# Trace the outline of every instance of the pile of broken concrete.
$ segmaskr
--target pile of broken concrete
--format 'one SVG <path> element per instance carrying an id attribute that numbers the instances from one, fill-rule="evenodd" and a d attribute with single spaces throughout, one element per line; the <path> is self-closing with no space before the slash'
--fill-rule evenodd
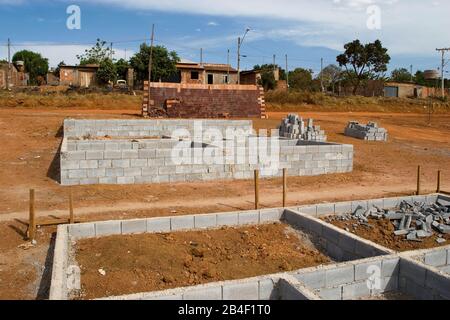
<path id="1" fill-rule="evenodd" d="M 440 244 L 446 242 L 442 235 L 445 234 L 450 234 L 450 205 L 439 202 L 431 204 L 431 205 L 419 202 L 413 202 L 403 201 L 397 208 L 390 210 L 379 209 L 376 205 L 366 209 L 360 206 L 351 214 L 340 216 L 339 219 L 347 221 L 356 220 L 359 225 L 364 225 L 369 226 L 369 218 L 376 219 L 387 219 L 391 221 L 395 228 L 395 236 L 405 236 L 408 241 L 423 241 L 420 239 L 428 238 L 438 232 L 438 237 L 436 241 Z"/>
<path id="2" fill-rule="evenodd" d="M 302 117 L 300 117 L 296 114 L 289 114 L 287 118 L 283 119 L 280 128 L 279 126 L 280 133 L 280 137 L 292 139 L 297 139 L 307 141 L 325 142 L 327 139 L 327 137 L 324 130 L 321 130 L 320 126 L 314 125 L 313 119 L 308 119 L 306 124 Z"/>

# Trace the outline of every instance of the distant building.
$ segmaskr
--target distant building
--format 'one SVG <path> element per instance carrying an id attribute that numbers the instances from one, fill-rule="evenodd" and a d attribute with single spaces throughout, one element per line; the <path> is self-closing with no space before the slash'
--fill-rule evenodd
<path id="1" fill-rule="evenodd" d="M 98 85 L 96 75 L 100 65 L 94 64 L 87 64 L 89 65 L 73 66 L 69 66 L 65 65 L 60 67 L 60 85 L 64 85 L 78 87 L 86 88 Z"/>
<path id="2" fill-rule="evenodd" d="M 198 63 L 185 60 L 183 60 L 175 65 L 178 71 L 178 76 L 172 81 L 175 82 L 189 84 L 208 84 L 212 85 L 217 84 L 237 84 L 237 70 L 226 64 Z"/>
<path id="3" fill-rule="evenodd" d="M 18 61 L 14 64 L 10 64 L 8 69 L 8 62 L 0 63 L 0 89 L 6 89 L 7 83 L 7 79 L 8 71 L 10 72 L 9 83 L 9 87 L 27 86 L 29 81 L 29 74 L 25 72 L 24 65 L 22 61 Z"/>
<path id="4" fill-rule="evenodd" d="M 384 97 L 411 98 L 426 98 L 432 96 L 441 96 L 441 89 L 439 88 L 437 89 L 435 88 L 418 85 L 414 83 L 407 83 L 387 82 L 384 87 Z M 449 94 L 448 90 L 446 90 L 446 94 Z"/>

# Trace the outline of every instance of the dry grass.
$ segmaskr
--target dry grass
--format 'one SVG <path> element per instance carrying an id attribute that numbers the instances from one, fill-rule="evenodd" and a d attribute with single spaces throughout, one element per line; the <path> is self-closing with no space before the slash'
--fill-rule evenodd
<path id="1" fill-rule="evenodd" d="M 59 91 L 45 92 L 40 91 L 32 92 L 3 92 L 0 92 L 0 108 L 4 107 L 11 108 L 19 107 L 30 108 L 65 108 L 88 109 L 105 109 L 109 110 L 114 109 L 139 109 L 142 101 L 142 97 L 119 93 L 80 93 Z"/>
<path id="2" fill-rule="evenodd" d="M 330 112 L 334 111 L 347 112 L 391 112 L 414 113 L 422 113 L 427 110 L 430 105 L 430 100 L 426 99 L 405 99 L 378 97 L 365 97 L 359 96 L 339 97 L 331 96 L 316 92 L 294 91 L 288 93 L 281 91 L 272 91 L 266 93 L 267 110 L 272 112 L 283 111 L 294 111 L 298 112 L 305 111 L 325 111 Z M 433 106 L 433 113 L 450 113 L 450 103 L 440 101 L 436 99 L 432 100 Z"/>

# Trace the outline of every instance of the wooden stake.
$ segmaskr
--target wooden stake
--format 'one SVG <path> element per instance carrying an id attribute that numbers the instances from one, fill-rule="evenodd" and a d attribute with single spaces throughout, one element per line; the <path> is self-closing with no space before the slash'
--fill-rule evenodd
<path id="1" fill-rule="evenodd" d="M 437 191 L 435 192 L 440 193 L 441 191 L 441 172 L 439 169 L 437 177 Z"/>
<path id="2" fill-rule="evenodd" d="M 28 239 L 32 241 L 35 240 L 36 225 L 35 214 L 35 190 L 30 188 L 29 212 L 29 220 L 28 235 Z"/>
<path id="3" fill-rule="evenodd" d="M 69 214 L 70 212 L 69 219 L 69 224 L 74 224 L 74 218 L 73 201 L 73 194 L 72 189 L 70 189 L 69 194 Z"/>
<path id="4" fill-rule="evenodd" d="M 418 166 L 417 173 L 417 188 L 416 195 L 420 195 L 420 191 L 422 190 L 420 190 L 421 176 L 421 166 Z"/>
<path id="5" fill-rule="evenodd" d="M 283 207 L 286 207 L 287 193 L 287 170 L 285 167 L 283 170 Z"/>
<path id="6" fill-rule="evenodd" d="M 254 173 L 254 179 L 255 197 L 255 209 L 259 209 L 259 170 L 255 170 Z"/>

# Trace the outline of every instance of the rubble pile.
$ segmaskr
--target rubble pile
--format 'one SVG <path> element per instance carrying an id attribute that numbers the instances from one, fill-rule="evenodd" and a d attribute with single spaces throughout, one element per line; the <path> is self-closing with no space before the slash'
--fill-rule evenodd
<path id="1" fill-rule="evenodd" d="M 280 137 L 292 139 L 297 139 L 307 141 L 325 142 L 327 139 L 327 137 L 324 130 L 321 130 L 320 126 L 314 125 L 313 119 L 308 119 L 306 124 L 302 117 L 300 117 L 296 114 L 290 114 L 287 118 L 283 119 L 280 128 L 279 126 L 280 133 Z"/>
<path id="2" fill-rule="evenodd" d="M 424 203 L 403 201 L 397 208 L 390 210 L 386 210 L 373 206 L 368 209 L 358 206 L 353 213 L 334 217 L 329 217 L 335 220 L 346 221 L 351 221 L 355 222 L 353 227 L 360 225 L 371 227 L 369 223 L 369 218 L 374 219 L 389 219 L 395 228 L 394 236 L 405 236 L 408 241 L 421 241 L 421 239 L 428 238 L 437 233 L 439 237 L 436 241 L 441 244 L 447 241 L 441 237 L 444 234 L 450 234 L 450 203 L 437 202 L 430 205 Z"/>
<path id="3" fill-rule="evenodd" d="M 355 121 L 350 121 L 345 129 L 344 135 L 368 141 L 388 141 L 388 134 L 386 129 L 379 127 L 377 123 L 373 122 L 370 122 L 366 125 L 362 125 Z"/>

